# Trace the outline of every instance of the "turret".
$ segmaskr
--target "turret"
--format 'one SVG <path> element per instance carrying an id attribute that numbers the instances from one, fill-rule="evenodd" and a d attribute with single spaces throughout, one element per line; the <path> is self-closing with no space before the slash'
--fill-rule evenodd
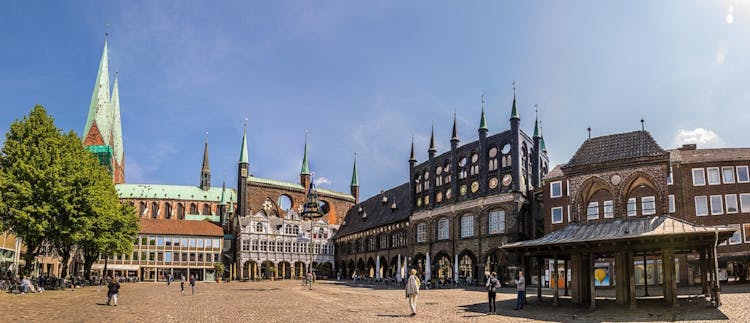
<path id="1" fill-rule="evenodd" d="M 409 163 L 409 176 L 410 176 L 409 180 L 410 202 L 411 200 L 410 207 L 413 210 L 416 204 L 415 179 L 416 176 L 414 167 L 415 167 L 417 161 L 415 157 L 414 141 L 414 137 L 412 135 Z"/>
<path id="2" fill-rule="evenodd" d="M 308 158 L 307 137 L 307 133 L 305 136 L 304 150 L 302 164 L 300 174 L 300 183 L 302 187 L 307 188 L 310 186 L 311 178 L 311 174 L 309 168 Z"/>
<path id="3" fill-rule="evenodd" d="M 511 147 L 512 169 L 512 190 L 519 191 L 521 187 L 520 185 L 522 166 L 522 160 L 520 150 L 521 139 L 520 128 L 520 119 L 517 107 L 515 88 L 515 84 L 513 90 L 514 91 L 513 96 L 512 109 L 510 118 L 511 134 Z"/>
<path id="4" fill-rule="evenodd" d="M 352 177 L 350 186 L 350 190 L 352 195 L 355 199 L 355 204 L 359 204 L 359 190 L 358 175 L 357 166 L 356 153 L 355 155 Z"/>
<path id="5" fill-rule="evenodd" d="M 479 136 L 480 152 L 479 151 L 480 160 L 480 181 L 480 191 L 482 195 L 486 194 L 488 187 L 488 145 L 487 138 L 488 130 L 484 110 L 484 94 L 482 94 L 481 99 L 481 113 L 479 127 L 478 132 Z"/>
<path id="6" fill-rule="evenodd" d="M 207 137 L 206 137 L 204 145 L 203 161 L 201 171 L 200 182 L 200 186 L 202 190 L 206 191 L 210 189 L 211 185 L 211 178 L 208 157 L 208 146 Z"/>
<path id="7" fill-rule="evenodd" d="M 535 119 L 535 123 L 533 137 L 533 142 L 534 146 L 532 154 L 532 174 L 531 183 L 534 188 L 540 187 L 542 173 L 541 175 L 541 137 L 539 129 L 539 122 L 538 117 Z"/>
<path id="8" fill-rule="evenodd" d="M 235 214 L 241 217 L 245 217 L 247 214 L 247 180 L 249 172 L 248 152 L 246 138 L 246 123 L 243 130 L 243 134 L 241 146 L 241 151 L 238 164 L 238 173 L 237 180 L 238 178 L 237 189 L 237 206 L 238 210 Z M 229 209 L 233 209 L 232 204 Z"/>
<path id="9" fill-rule="evenodd" d="M 429 195 L 429 200 L 423 205 L 435 205 L 435 179 L 436 177 L 434 172 L 436 163 L 434 158 L 437 150 L 436 151 L 434 136 L 434 127 L 433 125 L 431 132 L 430 146 L 428 150 L 428 158 L 429 156 L 428 165 L 428 172 L 433 176 L 429 176 L 429 178 L 424 178 L 423 176 L 423 181 L 428 184 L 429 187 L 424 189 L 425 193 Z"/>
<path id="10" fill-rule="evenodd" d="M 451 149 L 454 150 L 458 147 L 459 141 L 457 133 L 456 114 L 454 111 L 453 122 L 452 131 L 452 135 L 450 140 L 451 144 Z"/>

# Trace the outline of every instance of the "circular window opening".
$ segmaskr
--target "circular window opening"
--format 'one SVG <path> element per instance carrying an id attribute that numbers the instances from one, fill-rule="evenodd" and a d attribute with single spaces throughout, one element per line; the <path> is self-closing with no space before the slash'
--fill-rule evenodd
<path id="1" fill-rule="evenodd" d="M 471 159 L 472 163 L 476 163 L 478 160 L 478 154 L 474 153 L 471 157 Z"/>
<path id="2" fill-rule="evenodd" d="M 278 204 L 279 206 L 282 210 L 287 211 L 291 209 L 292 205 L 292 198 L 287 195 L 282 195 L 279 197 Z"/>
<path id="3" fill-rule="evenodd" d="M 328 214 L 330 211 L 330 205 L 326 202 L 321 200 L 319 203 L 319 210 L 324 214 Z"/>
<path id="4" fill-rule="evenodd" d="M 462 157 L 459 162 L 459 166 L 462 167 L 464 167 L 466 165 L 467 159 L 466 157 Z"/>
<path id="5" fill-rule="evenodd" d="M 442 167 L 438 166 L 435 171 L 436 175 L 440 175 L 442 172 Z"/>
<path id="6" fill-rule="evenodd" d="M 510 151 L 510 145 L 508 144 L 506 144 L 502 147 L 501 152 L 503 154 L 508 154 Z"/>
<path id="7" fill-rule="evenodd" d="M 489 157 L 491 158 L 495 158 L 497 154 L 497 149 L 496 147 L 492 147 L 489 151 Z"/>
<path id="8" fill-rule="evenodd" d="M 425 172 L 424 175 L 425 180 L 428 180 L 430 176 L 430 173 L 429 172 Z"/>

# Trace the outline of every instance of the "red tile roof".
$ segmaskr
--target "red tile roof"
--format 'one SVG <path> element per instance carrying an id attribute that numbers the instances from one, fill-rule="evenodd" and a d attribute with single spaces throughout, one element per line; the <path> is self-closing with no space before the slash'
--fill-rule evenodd
<path id="1" fill-rule="evenodd" d="M 184 220 L 162 219 L 140 219 L 140 233 L 153 234 L 176 235 L 203 236 L 223 236 L 223 231 L 222 227 L 207 221 L 192 221 Z"/>

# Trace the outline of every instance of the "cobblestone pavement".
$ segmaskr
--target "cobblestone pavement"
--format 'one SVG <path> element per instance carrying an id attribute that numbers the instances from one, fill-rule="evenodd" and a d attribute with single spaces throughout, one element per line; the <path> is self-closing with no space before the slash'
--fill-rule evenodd
<path id="1" fill-rule="evenodd" d="M 122 283 L 119 306 L 105 306 L 106 290 L 97 291 L 97 287 L 87 287 L 69 291 L 50 291 L 40 294 L 15 295 L 4 293 L 0 294 L 0 321 L 7 322 L 23 321 L 82 322 L 232 322 L 240 321 L 293 322 L 302 320 L 306 322 L 359 322 L 382 321 L 425 322 L 483 321 L 492 322 L 547 321 L 581 322 L 672 321 L 721 321 L 750 322 L 750 284 L 723 286 L 723 307 L 714 310 L 705 300 L 682 298 L 678 308 L 665 307 L 660 300 L 640 300 L 636 312 L 614 305 L 612 301 L 597 301 L 600 305 L 594 312 L 563 299 L 559 308 L 551 308 L 550 290 L 546 290 L 543 304 L 537 303 L 534 295 L 528 296 L 529 305 L 523 310 L 514 312 L 515 292 L 509 289 L 501 290 L 497 296 L 498 315 L 487 315 L 486 293 L 479 288 L 459 289 L 422 290 L 418 299 L 418 315 L 410 318 L 403 290 L 347 285 L 342 282 L 318 281 L 310 291 L 298 281 L 264 282 L 198 283 L 195 296 L 180 295 L 179 284 L 149 283 Z"/>

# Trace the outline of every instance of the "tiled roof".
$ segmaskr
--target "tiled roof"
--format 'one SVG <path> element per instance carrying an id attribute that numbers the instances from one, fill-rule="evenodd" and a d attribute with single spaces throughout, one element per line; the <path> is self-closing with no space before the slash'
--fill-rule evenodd
<path id="1" fill-rule="evenodd" d="M 168 199 L 179 200 L 200 201 L 221 202 L 222 187 L 211 187 L 208 191 L 203 191 L 199 186 L 175 185 L 141 184 L 117 184 L 116 188 L 119 198 L 124 199 L 142 198 L 147 199 Z M 234 189 L 227 188 L 227 194 L 229 194 L 229 200 L 237 202 L 236 194 Z"/>
<path id="2" fill-rule="evenodd" d="M 579 148 L 575 154 L 563 168 L 568 168 L 578 166 L 600 164 L 616 161 L 647 157 L 665 156 L 668 153 L 661 148 L 647 131 L 635 131 L 633 132 L 623 133 L 591 138 L 586 140 Z"/>
<path id="3" fill-rule="evenodd" d="M 301 184 L 270 179 L 251 176 L 246 180 L 249 182 L 273 187 L 277 187 L 296 190 L 304 192 L 305 190 Z M 336 197 L 353 202 L 355 199 L 352 195 L 317 187 L 316 184 L 316 190 L 319 195 L 324 195 Z"/>
<path id="4" fill-rule="evenodd" d="M 207 221 L 193 221 L 183 220 L 161 219 L 140 219 L 140 233 L 149 234 L 177 235 L 200 236 L 223 236 L 223 231 L 222 227 Z"/>
<path id="5" fill-rule="evenodd" d="M 609 240 L 642 238 L 672 235 L 682 235 L 699 233 L 708 234 L 714 234 L 716 228 L 697 225 L 665 215 L 656 216 L 611 220 L 613 221 L 572 223 L 559 230 L 550 233 L 539 239 L 518 242 L 507 244 L 501 247 L 510 249 L 528 247 L 549 246 L 553 245 L 557 246 Z M 719 233 L 726 237 L 731 236 L 735 229 L 727 227 L 718 229 Z"/>
<path id="6" fill-rule="evenodd" d="M 552 170 L 543 176 L 544 181 L 545 180 L 548 179 L 552 179 L 561 177 L 565 174 L 562 171 L 561 167 L 560 165 L 556 165 Z"/>
<path id="7" fill-rule="evenodd" d="M 750 148 L 719 148 L 717 149 L 703 149 L 687 150 L 677 149 L 669 150 L 671 159 L 672 162 L 691 163 L 713 162 L 734 161 L 746 161 L 750 160 Z"/>
<path id="8" fill-rule="evenodd" d="M 356 205 L 349 210 L 344 218 L 344 222 L 339 229 L 334 238 L 342 237 L 350 234 L 385 225 L 402 221 L 407 220 L 411 214 L 409 187 L 408 182 L 401 185 L 390 189 L 381 194 L 378 194 Z M 365 221 L 359 211 L 360 206 L 367 216 Z M 396 210 L 391 210 L 395 198 Z M 383 196 L 387 197 L 387 202 L 383 203 Z"/>

